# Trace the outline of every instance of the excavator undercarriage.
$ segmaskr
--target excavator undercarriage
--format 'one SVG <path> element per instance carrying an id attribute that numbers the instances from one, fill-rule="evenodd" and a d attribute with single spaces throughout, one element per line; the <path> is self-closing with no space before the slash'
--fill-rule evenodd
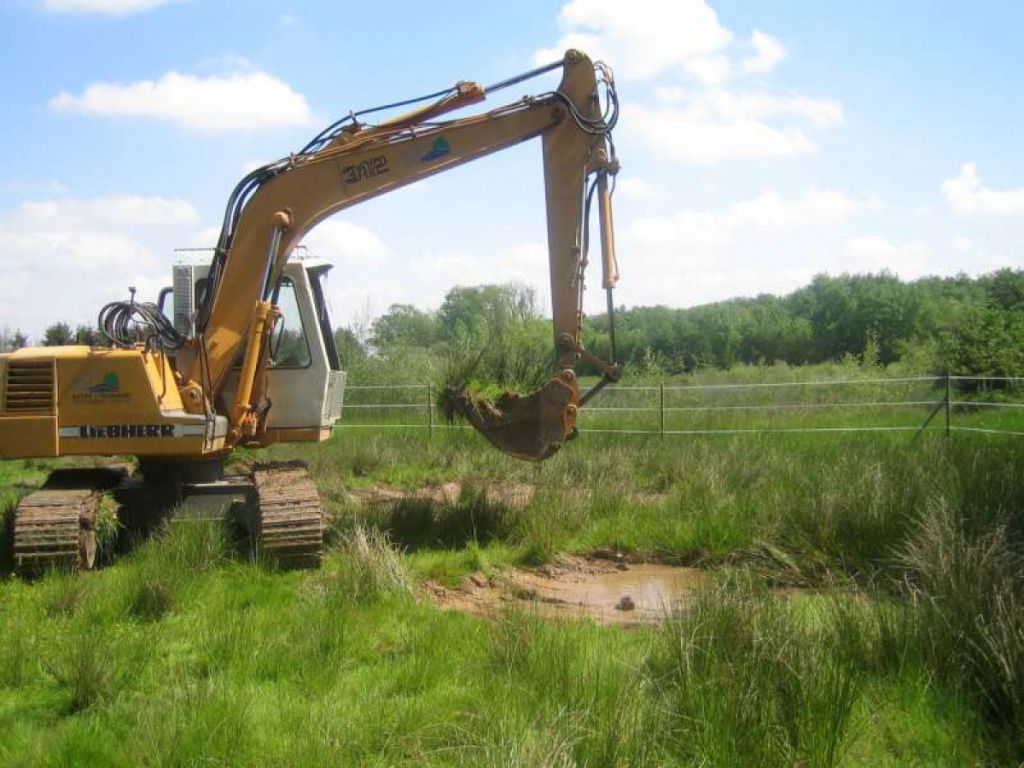
<path id="1" fill-rule="evenodd" d="M 226 523 L 247 536 L 249 556 L 285 568 L 318 568 L 324 551 L 324 518 L 316 486 L 300 462 L 258 463 L 246 474 L 223 474 L 218 463 L 164 466 L 152 463 L 133 474 L 127 466 L 57 470 L 50 475 L 44 487 L 23 497 L 14 509 L 11 534 L 15 571 L 22 577 L 36 577 L 52 570 L 67 572 L 93 569 L 98 563 L 98 528 L 100 511 L 105 505 L 113 510 L 123 541 L 148 535 L 161 526 L 202 522 Z"/>

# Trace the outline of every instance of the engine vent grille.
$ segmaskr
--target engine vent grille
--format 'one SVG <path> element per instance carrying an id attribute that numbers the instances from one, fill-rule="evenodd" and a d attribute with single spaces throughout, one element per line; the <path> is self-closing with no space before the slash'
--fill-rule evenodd
<path id="1" fill-rule="evenodd" d="M 54 366 L 51 360 L 34 360 L 30 361 L 8 361 L 5 383 L 5 408 L 7 412 L 37 412 L 52 413 L 54 408 Z"/>

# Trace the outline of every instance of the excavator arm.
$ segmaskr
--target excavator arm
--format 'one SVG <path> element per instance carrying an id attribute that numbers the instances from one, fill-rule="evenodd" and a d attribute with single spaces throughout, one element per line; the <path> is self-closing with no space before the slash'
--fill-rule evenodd
<path id="1" fill-rule="evenodd" d="M 473 83 L 461 83 L 423 107 L 377 126 L 353 120 L 322 132 L 304 151 L 248 174 L 232 195 L 192 338 L 178 357 L 185 403 L 208 410 L 215 408 L 233 366 L 242 359 L 235 403 L 225 404 L 235 441 L 260 429 L 261 382 L 267 361 L 266 348 L 274 325 L 273 290 L 293 249 L 315 225 L 332 214 L 411 183 L 537 137 L 542 138 L 552 305 L 557 372 L 551 381 L 530 397 L 508 395 L 483 408 L 462 393 L 452 391 L 452 402 L 495 446 L 522 458 L 545 458 L 572 435 L 581 397 L 572 368 L 582 355 L 606 372 L 601 385 L 618 378 L 618 366 L 596 359 L 581 347 L 583 277 L 587 261 L 586 215 L 596 194 L 600 212 L 604 287 L 610 292 L 617 282 L 608 178 L 618 170 L 609 134 L 615 119 L 602 109 L 598 77 L 614 102 L 614 84 L 607 69 L 571 49 L 559 63 L 527 74 L 534 75 L 561 66 L 563 78 L 555 91 L 531 97 L 476 115 L 441 122 L 438 117 L 486 99 L 485 89 Z M 520 77 L 496 87 L 518 83 Z"/>

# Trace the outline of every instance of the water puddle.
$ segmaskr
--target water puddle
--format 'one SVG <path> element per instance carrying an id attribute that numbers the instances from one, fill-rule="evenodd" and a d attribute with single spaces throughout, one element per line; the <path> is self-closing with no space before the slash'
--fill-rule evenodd
<path id="1" fill-rule="evenodd" d="M 621 562 L 580 558 L 562 555 L 550 564 L 534 570 L 510 569 L 490 577 L 477 573 L 468 577 L 454 590 L 432 583 L 426 585 L 427 593 L 441 608 L 466 611 L 480 615 L 495 615 L 506 607 L 517 606 L 535 609 L 542 615 L 553 618 L 576 618 L 588 616 L 602 623 L 630 625 L 653 624 L 664 618 L 674 609 L 685 606 L 696 590 L 707 581 L 708 574 L 698 569 L 651 564 L 632 565 Z"/>

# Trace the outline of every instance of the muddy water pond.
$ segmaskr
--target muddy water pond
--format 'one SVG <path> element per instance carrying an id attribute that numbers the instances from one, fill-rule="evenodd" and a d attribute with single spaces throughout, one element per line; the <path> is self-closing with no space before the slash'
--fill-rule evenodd
<path id="1" fill-rule="evenodd" d="M 698 569 L 652 564 L 631 564 L 593 560 L 562 555 L 553 563 L 537 569 L 508 569 L 489 577 L 479 573 L 467 577 L 458 587 L 451 589 L 432 583 L 426 585 L 426 592 L 441 608 L 466 611 L 481 615 L 494 615 L 508 607 L 530 608 L 549 618 L 573 618 L 589 616 L 603 623 L 632 625 L 657 623 L 674 609 L 685 605 L 699 587 L 707 581 L 709 574 Z"/>

